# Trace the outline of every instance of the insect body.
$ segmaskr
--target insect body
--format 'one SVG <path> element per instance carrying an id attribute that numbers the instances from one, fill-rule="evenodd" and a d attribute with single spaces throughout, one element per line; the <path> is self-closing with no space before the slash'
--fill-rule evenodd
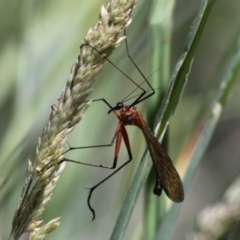
<path id="1" fill-rule="evenodd" d="M 116 150 L 119 149 L 118 144 L 120 144 L 123 137 L 125 143 L 128 150 L 131 152 L 128 138 L 127 133 L 125 127 L 127 125 L 134 125 L 141 129 L 146 140 L 149 151 L 157 174 L 157 178 L 156 185 L 154 189 L 154 194 L 161 195 L 162 188 L 171 200 L 175 202 L 179 202 L 183 201 L 184 197 L 184 193 L 182 183 L 180 178 L 169 156 L 164 150 L 161 145 L 151 131 L 147 126 L 139 110 L 134 106 L 129 106 L 122 104 L 124 103 L 119 102 L 113 109 L 108 112 L 113 111 L 119 120 L 117 129 L 118 133 L 116 141 Z M 120 110 L 119 115 L 115 110 Z"/>

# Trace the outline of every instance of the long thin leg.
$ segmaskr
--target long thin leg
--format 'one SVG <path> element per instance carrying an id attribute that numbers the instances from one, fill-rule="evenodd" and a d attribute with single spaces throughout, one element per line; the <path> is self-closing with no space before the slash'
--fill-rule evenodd
<path id="1" fill-rule="evenodd" d="M 135 62 L 132 58 L 130 54 L 128 46 L 127 37 L 125 39 L 125 43 L 126 47 L 127 55 L 130 60 L 141 75 L 150 88 L 151 88 L 152 92 L 146 96 L 144 96 L 146 93 L 145 89 L 144 92 L 139 95 L 138 98 L 129 106 L 133 106 L 141 102 L 146 99 L 155 94 L 155 90 L 154 89 L 142 72 Z M 124 29 L 124 34 L 126 37 L 126 29 Z M 140 85 L 137 86 L 140 87 L 141 83 Z"/>
<path id="2" fill-rule="evenodd" d="M 147 92 L 143 87 L 142 89 L 141 84 L 136 83 L 136 82 L 118 67 L 109 59 L 101 52 L 96 48 L 88 43 L 85 43 L 80 46 L 80 50 L 83 46 L 87 46 L 90 47 L 98 53 L 103 59 L 107 61 L 113 66 L 120 72 L 135 85 L 140 89 L 142 90 L 142 92 L 134 101 L 130 106 L 134 106 L 155 94 L 155 90 L 154 89 L 142 72 L 135 62 L 132 58 L 130 54 L 128 46 L 127 37 L 125 39 L 125 43 L 126 47 L 127 55 L 130 60 L 141 75 L 152 91 L 150 94 L 146 95 L 146 91 Z M 118 108 L 116 105 L 113 109 L 112 106 L 111 109 L 109 112 L 109 113 L 114 109 L 117 110 Z M 136 89 L 132 92 L 122 100 L 122 102 L 130 95 L 136 90 Z M 126 36 L 126 28 L 124 31 L 124 35 Z"/>
<path id="3" fill-rule="evenodd" d="M 156 172 L 156 181 L 155 186 L 153 190 L 153 193 L 158 196 L 160 196 L 162 192 L 162 189 L 161 182 Z"/>
<path id="4" fill-rule="evenodd" d="M 60 164 L 64 162 L 69 162 L 83 165 L 97 167 L 111 169 L 115 169 L 116 167 L 117 161 L 118 160 L 114 158 L 114 160 L 111 166 L 109 166 L 101 164 L 88 163 L 74 160 L 66 158 L 64 158 L 57 163 Z M 108 147 L 113 146 L 115 140 L 117 136 L 117 132 L 115 132 L 114 136 L 110 143 L 111 144 L 101 145 L 96 145 L 90 146 L 78 147 L 74 148 L 70 147 L 67 151 L 64 152 L 64 154 L 72 150 L 81 149 L 91 148 L 104 147 Z M 51 162 L 44 166 L 40 171 L 40 172 L 47 168 L 51 166 L 51 163 L 54 161 L 51 161 Z"/>
<path id="5" fill-rule="evenodd" d="M 99 164 L 86 163 L 84 162 L 74 160 L 66 158 L 64 158 L 58 163 L 60 164 L 63 162 L 70 162 L 79 164 L 84 165 L 97 167 L 111 169 L 115 169 L 117 164 L 117 158 L 116 155 L 113 161 L 113 164 L 110 166 Z M 116 138 L 118 139 L 118 135 L 120 134 L 119 129 L 120 131 L 121 124 L 119 123 L 117 127 L 116 131 L 110 143 L 109 144 L 95 145 L 91 146 L 75 147 L 70 147 L 66 152 L 65 150 L 64 154 L 72 150 L 83 149 L 89 148 L 106 147 L 112 146 Z M 111 110 L 112 106 L 103 98 L 99 99 L 92 100 L 95 101 L 103 101 Z M 117 147 L 117 142 L 116 145 Z"/>
<path id="6" fill-rule="evenodd" d="M 116 138 L 117 133 L 116 131 L 110 143 L 109 144 L 95 145 L 91 146 L 75 147 L 71 147 L 64 152 L 61 156 L 72 150 L 82 149 L 91 148 L 104 147 L 108 147 L 112 146 Z M 106 168 L 110 169 L 114 169 L 116 166 L 116 162 L 117 160 L 113 162 L 112 166 L 99 165 L 95 164 L 91 164 L 77 161 L 65 158 L 63 158 L 58 164 L 65 162 L 63 161 L 77 163 L 79 164 L 91 166 Z M 105 103 L 111 110 L 112 108 L 112 106 L 108 102 L 106 99 L 102 98 L 98 99 L 91 100 L 94 102 L 101 101 Z M 50 162 L 41 169 L 40 172 L 47 168 L 51 165 L 54 160 Z M 84 102 L 88 102 L 90 101 L 86 101 Z M 115 111 L 114 113 L 116 114 Z"/>
<path id="7" fill-rule="evenodd" d="M 100 164 L 88 163 L 74 160 L 66 158 L 64 158 L 57 163 L 60 164 L 64 162 L 69 162 L 83 165 L 90 166 L 98 167 L 103 168 L 112 169 L 116 168 L 117 161 L 118 160 L 114 158 L 114 160 L 112 166 L 109 166 Z M 91 148 L 104 147 L 108 147 L 113 146 L 113 145 L 118 133 L 116 131 L 110 143 L 109 144 L 101 145 L 86 146 L 80 147 L 71 147 L 62 154 L 65 154 L 72 150 L 82 149 Z M 40 172 L 47 168 L 51 166 L 51 163 L 54 161 L 51 161 L 40 170 Z"/>
<path id="8" fill-rule="evenodd" d="M 124 126 L 123 125 L 119 125 L 120 127 L 120 131 L 118 137 L 117 135 L 115 150 L 115 158 L 118 158 L 118 154 L 119 154 L 122 137 L 123 137 L 124 142 L 128 152 L 129 159 L 112 173 L 105 178 L 97 184 L 90 188 L 89 191 L 89 195 L 87 200 L 88 206 L 93 215 L 92 221 L 93 220 L 95 219 L 95 212 L 93 208 L 92 207 L 90 202 L 93 191 L 103 183 L 114 175 L 129 163 L 130 163 L 132 159 L 132 155 L 131 151 L 130 146 L 128 135 Z"/>
<path id="9" fill-rule="evenodd" d="M 102 101 L 111 109 L 113 108 L 107 100 L 103 98 L 99 98 L 101 99 L 94 99 L 92 100 L 93 102 Z M 87 100 L 87 102 L 88 102 L 88 101 Z"/>
<path id="10" fill-rule="evenodd" d="M 98 167 L 103 168 L 111 169 L 115 169 L 117 164 L 117 158 L 114 158 L 112 165 L 113 166 L 110 166 L 99 164 L 88 163 L 74 160 L 66 158 L 64 158 L 57 164 L 60 164 L 64 162 L 69 162 L 83 165 L 90 166 Z M 112 146 L 115 140 L 119 133 L 118 134 L 118 130 L 117 129 L 114 135 L 113 139 L 112 139 L 110 144 L 102 145 L 89 146 L 81 147 L 72 148 L 68 149 L 68 151 L 72 150 L 88 148 L 106 147 Z"/>
<path id="11" fill-rule="evenodd" d="M 143 91 L 140 95 L 140 96 L 145 94 L 146 92 L 145 90 L 130 77 L 118 67 L 109 59 L 102 53 L 96 48 L 87 43 L 85 43 L 81 45 L 80 48 L 80 50 L 83 46 L 87 46 L 90 47 L 94 50 L 101 56 L 102 56 L 102 58 L 108 62 L 113 66 L 120 72 L 135 85 Z M 135 62 L 134 65 L 136 65 Z M 138 66 L 137 69 L 139 69 Z M 130 59 L 132 60 L 131 57 Z M 143 75 L 142 72 L 141 74 Z"/>

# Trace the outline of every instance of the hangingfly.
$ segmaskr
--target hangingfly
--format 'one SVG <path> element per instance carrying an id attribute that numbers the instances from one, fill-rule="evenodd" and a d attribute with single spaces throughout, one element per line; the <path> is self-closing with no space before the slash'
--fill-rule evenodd
<path id="1" fill-rule="evenodd" d="M 146 140 L 147 144 L 153 163 L 155 169 L 157 174 L 156 184 L 153 191 L 156 195 L 160 196 L 163 190 L 170 199 L 175 202 L 182 202 L 184 198 L 184 192 L 182 183 L 178 173 L 175 168 L 170 158 L 156 138 L 151 131 L 147 126 L 139 110 L 135 106 L 129 105 L 125 105 L 121 102 L 118 102 L 114 108 L 104 99 L 98 99 L 92 101 L 102 101 L 109 106 L 110 110 L 107 112 L 109 113 L 113 112 L 119 120 L 114 136 L 110 144 L 104 145 L 91 146 L 81 147 L 72 147 L 68 150 L 70 150 L 97 147 L 101 147 L 112 146 L 115 141 L 115 151 L 114 158 L 112 166 L 108 166 L 100 164 L 96 164 L 88 163 L 77 161 L 70 159 L 64 158 L 60 163 L 65 161 L 80 164 L 104 168 L 112 169 L 116 169 L 119 152 L 122 140 L 123 139 L 128 152 L 129 159 L 109 175 L 97 184 L 90 188 L 89 187 L 88 206 L 91 211 L 93 215 L 93 221 L 95 218 L 95 212 L 90 203 L 91 197 L 94 190 L 124 167 L 132 160 L 132 156 L 130 144 L 127 132 L 125 126 L 130 125 L 136 126 L 141 129 Z"/>
<path id="2" fill-rule="evenodd" d="M 102 168 L 113 169 L 117 168 L 117 162 L 122 140 L 122 138 L 127 148 L 129 159 L 121 165 L 112 173 L 97 184 L 89 189 L 88 202 L 88 206 L 93 215 L 93 220 L 95 217 L 95 212 L 90 203 L 91 197 L 94 190 L 125 166 L 132 160 L 132 155 L 128 135 L 125 126 L 130 125 L 134 125 L 141 129 L 146 140 L 149 151 L 155 168 L 157 173 L 156 184 L 154 188 L 154 194 L 161 196 L 162 189 L 170 199 L 175 202 L 181 202 L 184 198 L 184 192 L 182 182 L 170 158 L 144 121 L 140 112 L 135 106 L 155 94 L 155 90 L 130 56 L 127 41 L 127 37 L 125 40 L 127 53 L 128 57 L 141 75 L 152 91 L 146 95 L 147 91 L 141 86 L 143 84 L 138 84 L 126 74 L 94 47 L 86 43 L 81 46 L 88 46 L 97 52 L 102 58 L 110 63 L 139 89 L 142 91 L 130 105 L 124 105 L 123 103 L 136 89 L 129 94 L 125 99 L 118 103 L 113 108 L 104 98 L 92 100 L 95 101 L 103 101 L 110 109 L 108 113 L 113 112 L 119 120 L 114 136 L 110 143 L 108 144 L 80 147 L 70 147 L 66 152 L 77 149 L 104 147 L 112 146 L 115 141 L 115 150 L 114 159 L 112 165 L 108 166 L 100 164 L 87 163 L 65 158 L 60 161 L 59 164 L 65 161 L 85 165 L 98 167 Z"/>
<path id="3" fill-rule="evenodd" d="M 134 125 L 138 127 L 142 130 L 144 136 L 152 159 L 155 168 L 157 173 L 158 180 L 154 189 L 154 194 L 161 195 L 162 188 L 167 195 L 172 201 L 177 202 L 182 202 L 184 198 L 184 192 L 182 183 L 178 173 L 175 168 L 169 156 L 164 150 L 161 145 L 151 131 L 147 126 L 139 110 L 134 106 L 129 106 L 122 104 L 124 103 L 119 102 L 116 107 L 110 110 L 109 112 L 113 111 L 119 120 L 118 126 L 117 128 L 116 151 L 119 150 L 119 145 L 123 136 L 124 141 L 129 152 L 131 152 L 129 144 L 128 136 L 125 127 L 127 125 Z M 115 110 L 120 110 L 119 115 Z M 115 155 L 119 153 L 115 151 Z"/>

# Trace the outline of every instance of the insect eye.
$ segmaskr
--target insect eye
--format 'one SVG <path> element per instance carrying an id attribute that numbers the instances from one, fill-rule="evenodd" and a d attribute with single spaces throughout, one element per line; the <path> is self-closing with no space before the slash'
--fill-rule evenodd
<path id="1" fill-rule="evenodd" d="M 117 105 L 119 108 L 123 108 L 123 103 L 122 102 L 118 102 Z"/>

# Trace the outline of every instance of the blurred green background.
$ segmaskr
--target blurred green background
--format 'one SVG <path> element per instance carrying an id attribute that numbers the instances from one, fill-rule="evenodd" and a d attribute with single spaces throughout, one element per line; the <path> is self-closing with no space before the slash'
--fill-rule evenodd
<path id="1" fill-rule="evenodd" d="M 1 186 L 0 203 L 0 236 L 6 240 L 11 228 L 11 223 L 23 185 L 27 176 L 27 159 L 34 159 L 35 145 L 48 119 L 51 105 L 55 103 L 65 85 L 71 66 L 79 54 L 79 46 L 89 28 L 94 26 L 98 19 L 100 7 L 105 1 L 101 0 L 83 1 L 72 0 L 66 1 L 59 0 L 37 1 L 2 1 L 0 3 L 1 28 L 0 49 L 0 106 L 1 110 L 0 167 L 0 182 Z M 90 187 L 109 174 L 108 170 L 68 164 L 55 188 L 53 197 L 46 210 L 44 217 L 46 221 L 61 216 L 61 225 L 47 239 L 108 239 L 115 223 L 136 166 L 145 148 L 145 144 L 142 134 L 137 128 L 129 127 L 131 145 L 134 158 L 132 163 L 126 168 L 96 190 L 92 197 L 92 204 L 96 212 L 96 220 L 91 222 L 91 214 L 86 203 L 88 191 L 84 188 Z M 224 191 L 240 172 L 240 157 L 239 141 L 240 135 L 239 122 L 240 118 L 239 107 L 240 97 L 238 84 L 234 88 L 229 102 L 221 117 L 210 144 L 197 170 L 190 190 L 187 194 L 172 239 L 184 239 L 185 235 L 193 229 L 196 216 L 203 207 L 220 199 Z M 202 101 L 206 94 L 206 88 L 214 73 L 223 71 L 218 67 L 225 50 L 231 45 L 240 26 L 240 2 L 219 0 L 215 5 L 208 21 L 198 48 L 186 88 L 179 106 L 171 121 L 170 136 L 170 157 L 176 159 L 186 138 L 191 130 L 191 126 Z M 100 103 L 93 103 L 86 113 L 83 120 L 68 139 L 71 146 L 83 146 L 110 143 L 118 120 L 113 115 L 107 115 L 108 108 Z M 149 77 L 149 51 L 151 44 L 148 24 L 151 13 L 152 1 L 139 0 L 133 15 L 133 22 L 127 30 L 131 55 L 145 75 Z M 173 69 L 183 50 L 185 40 L 193 20 L 199 7 L 200 1 L 180 0 L 175 7 L 172 41 L 171 69 Z M 115 69 L 107 63 L 103 72 L 94 86 L 95 90 L 90 98 L 105 98 L 113 105 L 124 98 L 135 87 Z M 113 158 L 114 148 L 75 151 L 68 154 L 69 158 L 94 163 L 110 164 Z M 140 239 L 145 222 L 143 216 L 143 197 L 141 196 L 136 205 L 125 239 Z M 123 43 L 110 59 L 138 82 L 142 81 L 139 74 L 126 57 L 125 47 Z M 123 146 L 119 161 L 123 162 L 128 156 Z M 148 111 L 148 103 L 144 102 L 140 107 L 145 115 Z M 176 165 L 183 170 L 186 164 L 183 160 Z M 154 88 L 162 87 L 155 83 Z M 209 94 L 214 97 L 214 91 Z M 216 84 L 216 91 L 220 87 Z"/>

